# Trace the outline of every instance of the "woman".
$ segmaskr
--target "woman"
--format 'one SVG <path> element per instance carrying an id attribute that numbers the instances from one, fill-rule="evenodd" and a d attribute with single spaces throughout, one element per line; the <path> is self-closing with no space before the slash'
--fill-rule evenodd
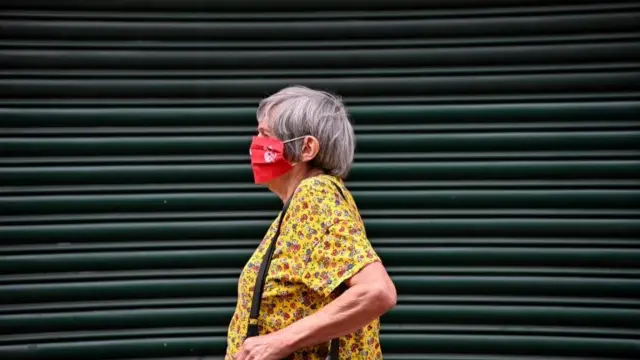
<path id="1" fill-rule="evenodd" d="M 353 198 L 345 187 L 343 181 L 352 164 L 355 145 L 354 134 L 345 109 L 340 100 L 330 94 L 301 87 L 289 87 L 263 100 L 257 109 L 258 135 L 253 138 L 250 151 L 255 183 L 264 184 L 282 200 L 285 206 L 240 274 L 237 306 L 228 330 L 227 359 L 243 360 L 324 359 L 330 354 L 341 359 L 382 359 L 379 341 L 379 317 L 396 305 L 396 289 L 366 236 L 364 226 Z M 271 261 L 267 268 L 262 296 L 256 291 L 261 302 L 252 306 L 260 313 L 249 320 L 256 283 L 265 255 L 271 254 Z M 272 254 L 268 248 L 274 237 L 278 238 Z M 252 327 L 258 335 L 246 337 Z"/>

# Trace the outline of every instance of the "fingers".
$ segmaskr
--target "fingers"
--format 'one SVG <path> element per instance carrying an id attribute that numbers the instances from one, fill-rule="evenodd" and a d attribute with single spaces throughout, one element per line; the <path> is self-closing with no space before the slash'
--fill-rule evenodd
<path id="1" fill-rule="evenodd" d="M 255 360 L 256 358 L 255 354 L 251 347 L 246 345 L 247 344 L 243 344 L 238 352 L 235 357 L 234 360 Z"/>
<path id="2" fill-rule="evenodd" d="M 255 358 L 255 356 L 248 351 L 246 350 L 242 350 L 242 351 L 238 353 L 235 359 L 236 360 L 254 360 Z"/>
<path id="3" fill-rule="evenodd" d="M 235 360 L 247 360 L 247 352 L 245 347 L 243 345 L 235 356 L 234 359 Z"/>

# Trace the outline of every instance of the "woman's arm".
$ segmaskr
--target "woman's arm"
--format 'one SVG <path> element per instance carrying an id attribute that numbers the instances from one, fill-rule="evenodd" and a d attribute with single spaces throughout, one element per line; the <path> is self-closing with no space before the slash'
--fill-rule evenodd
<path id="1" fill-rule="evenodd" d="M 279 360 L 299 349 L 330 341 L 331 339 L 352 333 L 362 328 L 395 306 L 397 300 L 396 289 L 381 262 L 375 262 L 366 266 L 360 271 L 346 281 L 347 290 L 333 301 L 315 313 L 299 320 L 285 328 L 271 334 L 247 339 L 236 357 L 237 360 Z"/>
<path id="2" fill-rule="evenodd" d="M 396 305 L 396 289 L 381 262 L 375 262 L 365 267 L 346 282 L 348 287 L 344 293 L 333 301 L 312 315 L 304 318 L 277 332 L 287 343 L 287 347 L 292 351 L 321 343 L 330 341 L 331 339 L 352 333 L 362 328 L 392 308 Z"/>

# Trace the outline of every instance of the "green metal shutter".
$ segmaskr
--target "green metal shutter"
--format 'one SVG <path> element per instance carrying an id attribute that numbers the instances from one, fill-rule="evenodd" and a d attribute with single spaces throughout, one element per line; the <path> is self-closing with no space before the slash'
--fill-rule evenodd
<path id="1" fill-rule="evenodd" d="M 344 96 L 354 120 L 358 143 L 356 163 L 348 182 L 361 208 L 372 241 L 397 283 L 400 305 L 382 319 L 385 359 L 479 360 L 549 358 L 640 358 L 640 117 L 640 6 L 638 2 L 430 1 L 268 1 L 139 0 L 47 1 L 24 0 L 2 4 L 0 54 L 0 359 L 193 359 L 206 354 L 220 359 L 225 349 L 226 327 L 234 307 L 238 273 L 280 206 L 273 195 L 253 185 L 248 159 L 249 137 L 256 127 L 254 112 L 258 99 L 287 85 L 298 84 L 335 91 Z"/>

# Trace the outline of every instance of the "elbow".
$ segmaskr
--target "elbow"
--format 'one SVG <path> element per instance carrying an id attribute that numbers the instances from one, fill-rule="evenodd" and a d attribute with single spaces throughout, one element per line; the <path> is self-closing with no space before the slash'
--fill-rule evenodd
<path id="1" fill-rule="evenodd" d="M 387 312 L 396 306 L 397 302 L 397 293 L 395 288 L 392 284 L 384 286 L 374 286 L 370 287 L 370 297 L 374 306 L 379 314 L 381 315 Z"/>
<path id="2" fill-rule="evenodd" d="M 385 310 L 385 312 L 390 310 L 396 306 L 397 304 L 397 293 L 395 287 L 392 285 L 386 288 L 385 288 L 382 295 L 379 295 L 383 298 L 382 302 L 384 306 Z"/>

